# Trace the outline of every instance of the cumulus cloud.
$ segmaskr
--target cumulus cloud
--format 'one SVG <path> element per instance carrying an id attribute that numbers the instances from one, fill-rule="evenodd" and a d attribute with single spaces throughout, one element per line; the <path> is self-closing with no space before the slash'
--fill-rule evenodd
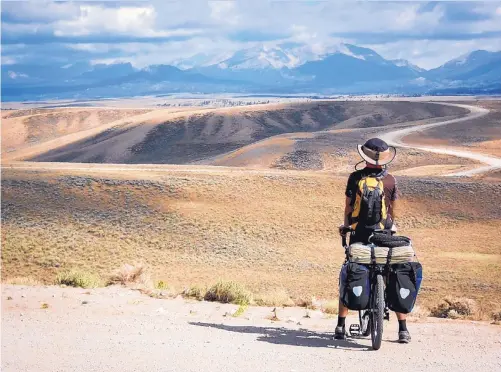
<path id="1" fill-rule="evenodd" d="M 475 50 L 481 49 L 491 51 L 497 51 L 501 50 L 501 39 L 475 39 L 473 40 L 408 40 L 382 44 L 368 44 L 363 46 L 373 49 L 387 58 L 392 59 L 406 59 L 423 68 L 428 69 L 437 67 L 452 59 Z"/>
<path id="2" fill-rule="evenodd" d="M 13 71 L 8 71 L 8 75 L 11 79 L 26 78 L 28 77 L 28 75 L 23 73 L 17 73 Z"/>
<path id="3" fill-rule="evenodd" d="M 7 1 L 2 3 L 2 27 L 3 57 L 23 61 L 57 58 L 40 45 L 49 44 L 60 60 L 71 62 L 71 58 L 110 62 L 128 61 L 138 66 L 176 61 L 195 55 L 205 56 L 226 55 L 237 50 L 258 45 L 270 46 L 297 43 L 313 55 L 331 52 L 340 41 L 371 47 L 387 58 L 404 58 L 423 67 L 433 67 L 462 53 L 481 48 L 492 50 L 500 49 L 501 29 L 501 8 L 497 2 L 462 3 L 458 2 L 354 2 L 349 4 L 337 2 L 306 2 L 213 1 L 193 0 L 178 2 L 154 0 L 146 2 L 112 2 L 104 1 L 70 2 L 37 1 L 33 2 Z M 29 45 L 22 53 L 8 46 Z"/>

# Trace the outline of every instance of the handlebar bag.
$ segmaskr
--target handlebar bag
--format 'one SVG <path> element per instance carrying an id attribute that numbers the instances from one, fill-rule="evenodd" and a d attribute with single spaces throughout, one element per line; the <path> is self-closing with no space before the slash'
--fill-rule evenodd
<path id="1" fill-rule="evenodd" d="M 369 308 L 370 290 L 370 281 L 369 270 L 366 266 L 351 262 L 343 264 L 340 274 L 339 287 L 340 298 L 343 304 L 350 310 L 363 310 Z"/>
<path id="2" fill-rule="evenodd" d="M 390 267 L 386 289 L 386 297 L 388 308 L 393 311 L 406 314 L 411 312 L 415 304 L 422 280 L 422 265 L 418 262 L 408 262 L 406 263 L 391 264 Z"/>

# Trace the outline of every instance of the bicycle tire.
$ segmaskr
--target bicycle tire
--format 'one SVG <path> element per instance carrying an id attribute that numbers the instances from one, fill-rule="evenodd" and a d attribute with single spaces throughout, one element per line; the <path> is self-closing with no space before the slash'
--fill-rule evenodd
<path id="1" fill-rule="evenodd" d="M 374 350 L 378 350 L 381 346 L 383 330 L 384 312 L 384 288 L 383 277 L 379 274 L 378 274 L 373 296 L 372 295 L 373 301 L 371 305 L 372 312 L 370 321 L 372 346 Z"/>

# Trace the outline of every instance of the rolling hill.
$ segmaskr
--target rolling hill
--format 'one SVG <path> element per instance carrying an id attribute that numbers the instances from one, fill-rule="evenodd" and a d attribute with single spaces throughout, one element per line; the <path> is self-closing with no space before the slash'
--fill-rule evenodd
<path id="1" fill-rule="evenodd" d="M 316 102 L 287 105 L 263 105 L 245 108 L 215 109 L 173 114 L 168 111 L 158 110 L 126 120 L 119 121 L 92 135 L 62 146 L 58 146 L 30 158 L 35 161 L 112 163 L 126 163 L 189 164 L 193 163 L 239 165 L 224 161 L 220 156 L 271 137 L 295 133 L 312 133 L 311 138 L 300 140 L 297 145 L 308 145 L 308 156 L 321 158 L 335 146 L 341 148 L 353 147 L 361 138 L 359 131 L 350 136 L 336 134 L 335 130 L 367 129 L 419 120 L 433 119 L 439 117 L 459 116 L 465 113 L 464 109 L 430 103 L 406 102 Z M 276 152 L 274 156 L 295 156 L 295 151 L 302 149 L 294 148 L 283 148 L 284 152 Z M 266 149 L 260 156 L 254 157 L 254 161 L 259 163 L 270 154 L 271 149 Z M 270 166 L 269 162 L 263 160 L 265 166 Z M 325 133 L 321 131 L 335 131 L 332 133 Z"/>

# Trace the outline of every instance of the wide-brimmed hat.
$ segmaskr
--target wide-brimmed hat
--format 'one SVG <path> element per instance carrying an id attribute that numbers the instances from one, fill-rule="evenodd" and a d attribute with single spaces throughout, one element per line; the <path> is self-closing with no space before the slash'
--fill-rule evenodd
<path id="1" fill-rule="evenodd" d="M 373 138 L 366 141 L 364 145 L 357 145 L 357 148 L 360 155 L 367 163 L 375 165 L 384 165 L 388 164 L 393 161 L 396 155 L 396 150 L 393 146 L 389 146 L 386 142 L 378 138 Z"/>

